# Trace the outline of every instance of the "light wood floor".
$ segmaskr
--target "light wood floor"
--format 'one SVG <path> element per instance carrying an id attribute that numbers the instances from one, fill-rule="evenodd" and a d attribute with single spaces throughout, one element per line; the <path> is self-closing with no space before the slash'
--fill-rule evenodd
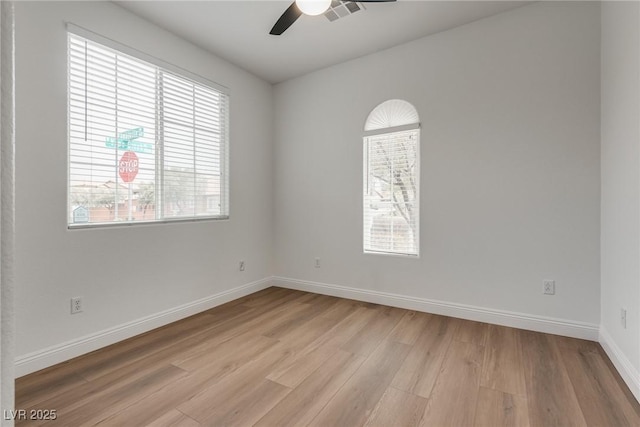
<path id="1" fill-rule="evenodd" d="M 17 409 L 56 410 L 56 421 L 19 421 L 18 425 L 194 426 L 204 425 L 309 426 L 477 426 L 640 426 L 640 408 L 597 343 L 544 334 L 278 288 L 270 288 L 228 304 L 17 380 Z"/>

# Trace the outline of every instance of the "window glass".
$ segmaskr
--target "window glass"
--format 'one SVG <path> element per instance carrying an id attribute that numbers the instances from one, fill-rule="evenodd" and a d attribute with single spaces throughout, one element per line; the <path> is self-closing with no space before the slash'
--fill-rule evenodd
<path id="1" fill-rule="evenodd" d="M 382 253 L 417 256 L 419 252 L 419 143 L 420 133 L 418 123 L 413 123 L 368 130 L 364 138 L 364 180 L 363 221 L 364 251 L 370 253 Z M 379 113 L 374 110 L 371 116 Z"/>
<path id="2" fill-rule="evenodd" d="M 124 224 L 185 219 L 228 218 L 228 169 L 227 164 L 228 142 L 228 96 L 222 91 L 75 34 L 69 32 L 69 141 L 68 222 L 70 227 L 93 225 Z"/>

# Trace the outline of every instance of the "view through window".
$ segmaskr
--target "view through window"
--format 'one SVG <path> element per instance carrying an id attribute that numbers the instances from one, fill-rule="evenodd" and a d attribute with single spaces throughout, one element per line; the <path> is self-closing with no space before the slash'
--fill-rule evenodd
<path id="1" fill-rule="evenodd" d="M 128 224 L 145 222 L 228 217 L 228 95 L 223 91 L 161 66 L 69 32 L 69 136 L 68 219 L 69 227 L 103 224 Z"/>
<path id="2" fill-rule="evenodd" d="M 417 256 L 419 251 L 419 126 L 417 113 L 409 103 L 399 100 L 392 100 L 381 104 L 370 114 L 365 128 L 364 147 L 364 207 L 363 220 L 364 252 L 369 253 L 380 253 Z"/>

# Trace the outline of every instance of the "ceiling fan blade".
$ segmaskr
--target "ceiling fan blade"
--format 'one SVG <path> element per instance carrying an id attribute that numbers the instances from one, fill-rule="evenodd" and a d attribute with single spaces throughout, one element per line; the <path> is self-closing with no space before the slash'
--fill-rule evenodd
<path id="1" fill-rule="evenodd" d="M 271 35 L 280 35 L 290 27 L 302 14 L 300 10 L 294 1 L 285 11 L 278 20 L 273 27 L 270 32 Z"/>

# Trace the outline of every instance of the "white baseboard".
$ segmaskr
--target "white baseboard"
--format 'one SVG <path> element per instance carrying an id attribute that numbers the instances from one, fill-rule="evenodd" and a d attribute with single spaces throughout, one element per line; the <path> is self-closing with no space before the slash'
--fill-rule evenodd
<path id="1" fill-rule="evenodd" d="M 640 373 L 634 367 L 630 361 L 614 341 L 605 328 L 600 326 L 599 342 L 605 351 L 615 367 L 639 403 L 640 401 Z"/>
<path id="2" fill-rule="evenodd" d="M 273 286 L 293 289 L 334 296 L 436 314 L 529 330 L 595 341 L 598 340 L 599 325 L 569 320 L 546 317 L 461 304 L 408 296 L 396 294 L 314 282 L 281 277 L 273 277 L 272 282 Z"/>
<path id="3" fill-rule="evenodd" d="M 266 288 L 271 287 L 271 278 L 265 278 L 207 297 L 139 319 L 89 335 L 31 353 L 17 357 L 15 363 L 15 370 L 16 378 L 62 362 L 137 335 L 185 318 Z"/>
<path id="4" fill-rule="evenodd" d="M 16 378 L 73 358 L 201 312 L 233 300 L 272 286 L 294 289 L 425 312 L 524 329 L 590 340 L 599 341 L 599 325 L 506 311 L 395 294 L 281 277 L 271 277 L 260 280 L 152 315 L 89 335 L 18 357 L 15 364 Z M 612 355 L 600 335 L 600 341 L 612 360 L 626 360 Z M 633 377 L 633 371 L 623 367 L 632 366 L 627 362 L 621 366 L 629 372 L 626 376 Z M 636 392 L 638 387 L 636 380 Z M 617 353 L 621 354 L 618 348 Z"/>

